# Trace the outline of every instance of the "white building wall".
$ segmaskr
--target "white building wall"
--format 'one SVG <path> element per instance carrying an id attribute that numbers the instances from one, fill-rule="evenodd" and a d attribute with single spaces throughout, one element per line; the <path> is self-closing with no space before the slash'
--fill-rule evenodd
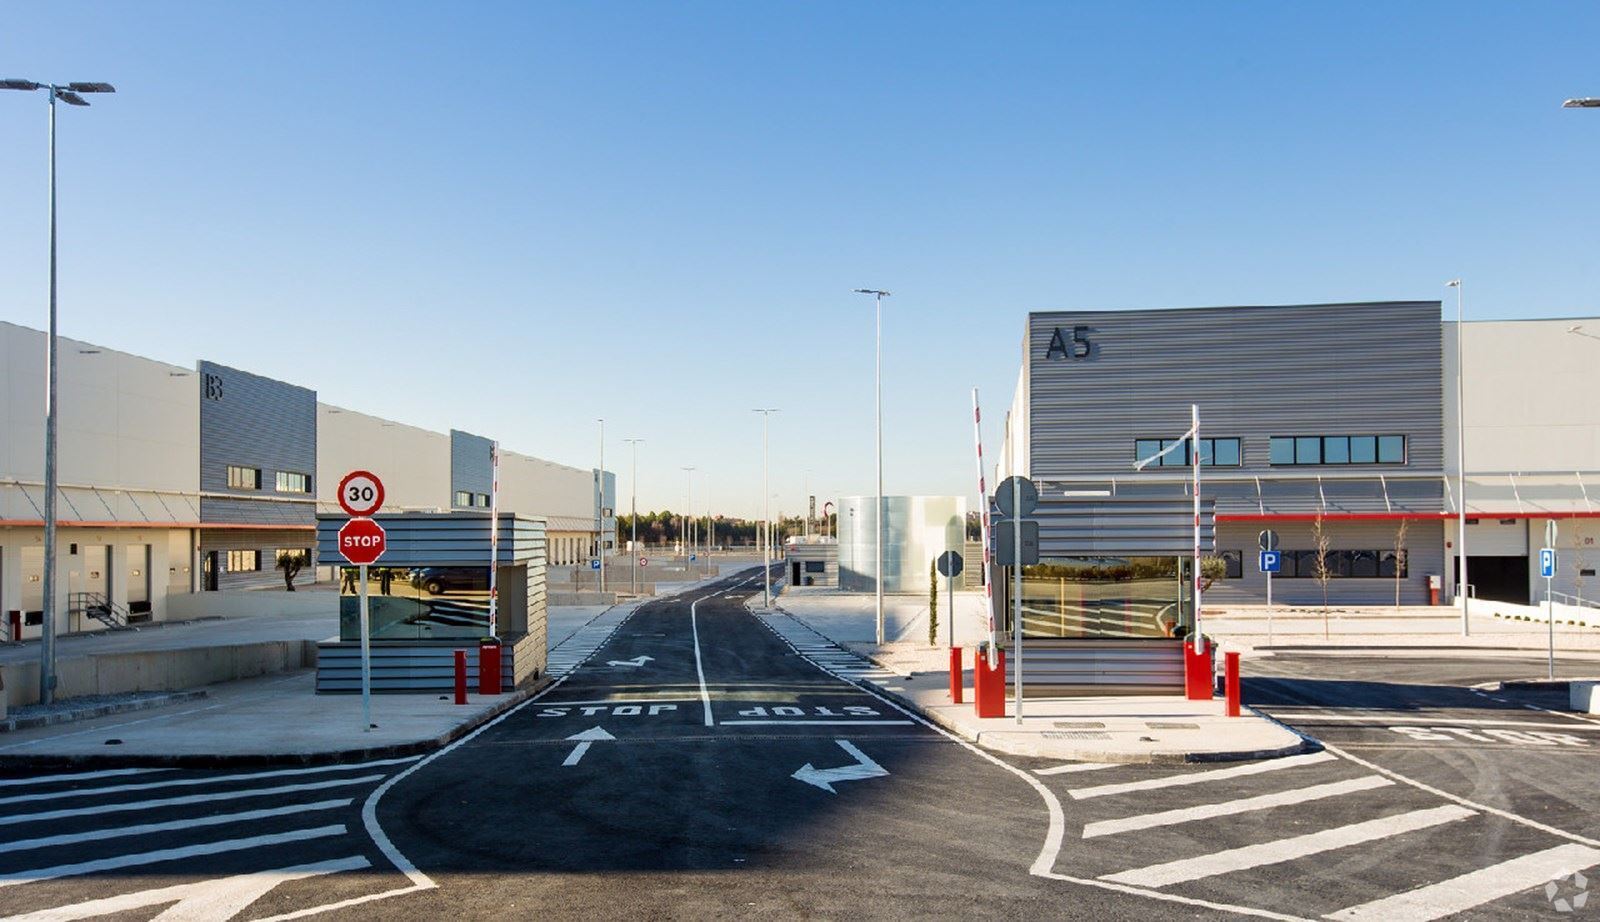
<path id="1" fill-rule="evenodd" d="M 450 510 L 450 437 L 446 434 L 410 426 L 351 410 L 318 403 L 318 442 L 316 482 L 319 506 L 327 512 L 337 508 L 336 490 L 341 477 L 355 469 L 369 470 L 383 481 L 385 488 L 385 511 Z"/>
<path id="2" fill-rule="evenodd" d="M 502 449 L 500 477 L 500 506 L 503 511 L 546 517 L 563 516 L 592 520 L 594 516 L 594 486 L 592 469 L 572 467 Z"/>

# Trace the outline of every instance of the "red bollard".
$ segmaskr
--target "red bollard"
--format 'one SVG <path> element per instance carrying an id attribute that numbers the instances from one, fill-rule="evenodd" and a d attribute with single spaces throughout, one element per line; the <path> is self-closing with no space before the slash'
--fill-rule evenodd
<path id="1" fill-rule="evenodd" d="M 1214 645 L 1208 640 L 1201 640 L 1205 647 L 1204 652 L 1197 652 L 1195 643 L 1190 639 L 1184 639 L 1183 646 L 1186 698 L 1190 700 L 1211 700 L 1214 696 L 1215 672 L 1213 658 Z"/>
<path id="2" fill-rule="evenodd" d="M 1240 666 L 1240 653 L 1235 651 L 1225 653 L 1225 716 L 1238 717 L 1241 713 Z"/>
<path id="3" fill-rule="evenodd" d="M 952 702 L 956 704 L 963 704 L 963 678 L 962 649 L 953 645 L 950 649 L 949 662 L 949 692 Z"/>
<path id="4" fill-rule="evenodd" d="M 458 649 L 454 653 L 454 680 L 455 704 L 460 705 L 467 704 L 467 654 L 465 650 Z"/>
<path id="5" fill-rule="evenodd" d="M 497 695 L 501 693 L 501 646 L 496 642 L 479 644 L 479 693 L 483 695 Z"/>
<path id="6" fill-rule="evenodd" d="M 976 715 L 980 718 L 1005 717 L 1005 650 L 997 650 L 997 666 L 991 670 L 988 666 L 987 656 L 982 648 L 975 651 L 974 690 Z"/>

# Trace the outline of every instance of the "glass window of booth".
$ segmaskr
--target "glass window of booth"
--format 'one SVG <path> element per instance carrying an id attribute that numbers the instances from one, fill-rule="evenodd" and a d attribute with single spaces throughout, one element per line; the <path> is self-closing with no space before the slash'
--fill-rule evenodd
<path id="1" fill-rule="evenodd" d="M 1188 560 L 1175 557 L 1065 557 L 1042 559 L 1039 564 L 1024 567 L 1021 577 L 1024 638 L 1095 639 L 1161 639 L 1185 636 L 1191 622 L 1188 610 L 1191 597 Z M 997 580 L 996 604 L 1008 635 L 1011 630 L 1011 579 L 1008 572 L 1003 584 Z"/>

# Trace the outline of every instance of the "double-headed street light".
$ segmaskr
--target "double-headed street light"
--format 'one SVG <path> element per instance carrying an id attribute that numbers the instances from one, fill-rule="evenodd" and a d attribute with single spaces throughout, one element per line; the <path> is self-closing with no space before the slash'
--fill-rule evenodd
<path id="1" fill-rule="evenodd" d="M 1565 100 L 1562 108 L 1600 108 L 1600 98 L 1574 98 Z"/>
<path id="2" fill-rule="evenodd" d="M 645 440 L 639 438 L 626 438 L 622 440 L 630 444 L 632 456 L 630 487 L 630 508 L 631 530 L 630 547 L 631 569 L 631 591 L 634 596 L 638 596 L 638 568 L 639 550 L 637 536 L 637 506 L 636 502 L 637 486 L 637 445 Z"/>
<path id="3" fill-rule="evenodd" d="M 58 523 L 57 506 L 58 473 L 57 468 L 57 392 L 58 374 L 57 351 L 57 237 L 56 192 L 56 100 L 75 106 L 87 107 L 89 103 L 82 94 L 111 93 L 116 91 L 108 82 L 75 82 L 61 85 L 14 79 L 0 79 L 0 89 L 28 91 L 46 90 L 48 100 L 48 204 L 49 218 L 48 325 L 46 399 L 43 612 L 41 643 L 40 699 L 42 704 L 52 704 L 56 678 L 54 666 L 55 652 L 57 561 L 56 544 Z"/>
<path id="4" fill-rule="evenodd" d="M 876 473 L 877 487 L 875 520 L 876 526 L 876 569 L 875 573 L 876 595 L 876 643 L 881 646 L 885 643 L 884 593 L 883 585 L 884 527 L 882 398 L 882 299 L 892 294 L 884 290 L 860 288 L 854 292 L 875 297 L 876 313 L 876 371 L 875 380 L 876 402 L 875 418 L 876 440 Z"/>

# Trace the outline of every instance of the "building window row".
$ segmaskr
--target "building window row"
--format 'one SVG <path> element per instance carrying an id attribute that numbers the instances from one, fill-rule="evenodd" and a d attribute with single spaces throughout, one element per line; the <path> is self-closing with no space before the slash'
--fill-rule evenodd
<path id="1" fill-rule="evenodd" d="M 249 490 L 260 490 L 261 476 L 261 470 L 258 468 L 230 465 L 227 468 L 227 484 L 230 489 Z"/>
<path id="2" fill-rule="evenodd" d="M 490 508 L 490 495 L 465 491 L 455 491 L 453 503 L 456 507 L 479 508 Z"/>
<path id="3" fill-rule="evenodd" d="M 278 471 L 276 475 L 276 491 L 282 493 L 296 493 L 307 494 L 311 493 L 311 478 L 309 474 L 285 471 Z"/>
<path id="4" fill-rule="evenodd" d="M 1335 578 L 1405 578 L 1409 575 L 1406 551 L 1402 550 L 1397 554 L 1394 549 L 1382 550 L 1331 550 L 1326 552 L 1325 559 L 1328 577 Z M 1275 575 L 1279 578 L 1317 579 L 1317 550 L 1284 550 L 1282 554 L 1280 571 Z M 1233 575 L 1231 566 L 1228 578 L 1238 578 Z"/>
<path id="5" fill-rule="evenodd" d="M 1402 435 L 1353 435 L 1349 436 L 1275 436 L 1270 439 L 1269 461 L 1274 466 L 1369 464 L 1404 464 L 1406 459 L 1406 438 Z"/>
<path id="6" fill-rule="evenodd" d="M 1150 465 L 1164 467 L 1186 467 L 1192 463 L 1193 440 L 1183 440 L 1181 446 L 1177 439 L 1136 439 L 1135 444 L 1135 462 L 1142 461 L 1176 445 L 1175 449 Z M 1199 443 L 1199 460 L 1202 465 L 1213 466 L 1240 466 L 1242 459 L 1240 438 L 1200 438 Z"/>

